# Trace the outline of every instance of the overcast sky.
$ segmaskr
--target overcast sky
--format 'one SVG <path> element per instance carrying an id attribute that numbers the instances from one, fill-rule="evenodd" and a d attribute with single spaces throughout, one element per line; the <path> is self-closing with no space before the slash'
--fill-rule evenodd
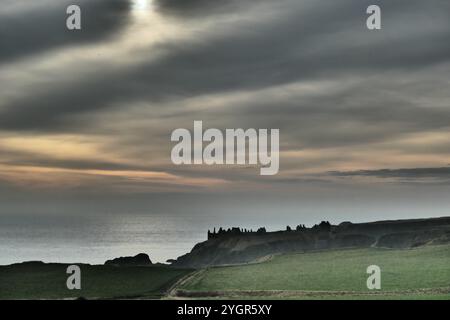
<path id="1" fill-rule="evenodd" d="M 234 208 L 244 196 L 256 203 L 264 199 L 280 211 L 288 204 L 293 211 L 300 202 L 311 208 L 322 208 L 371 212 L 378 218 L 406 216 L 414 210 L 416 216 L 449 215 L 450 208 L 450 2 L 446 0 L 398 0 L 394 1 L 336 0 L 164 0 L 142 1 L 112 0 L 0 0 L 0 212 L 44 210 L 38 206 L 57 204 L 75 212 L 90 202 L 102 208 L 121 208 L 145 210 L 142 198 L 162 207 L 186 206 L 186 199 L 208 199 L 218 204 L 220 213 Z M 261 176 L 256 166 L 174 166 L 170 159 L 170 133 L 177 128 L 193 129 L 193 120 L 202 120 L 205 128 L 280 128 L 280 172 L 274 176 Z M 77 3 L 82 9 L 82 31 L 68 31 L 65 26 L 66 6 Z M 366 27 L 366 7 L 376 3 L 382 8 L 382 31 L 369 31 Z"/>

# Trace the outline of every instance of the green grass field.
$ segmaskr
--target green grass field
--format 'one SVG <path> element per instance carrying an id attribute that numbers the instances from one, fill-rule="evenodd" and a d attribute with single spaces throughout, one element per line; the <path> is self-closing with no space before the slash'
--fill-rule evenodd
<path id="1" fill-rule="evenodd" d="M 266 262 L 237 266 L 208 268 L 199 270 L 179 269 L 163 266 L 139 267 L 124 267 L 80 265 L 82 290 L 67 290 L 66 285 L 67 276 L 66 271 L 67 265 L 59 264 L 23 264 L 11 266 L 0 266 L 0 299 L 58 299 L 83 297 L 89 299 L 130 298 L 164 298 L 169 288 L 176 284 L 169 297 L 219 299 L 235 298 L 240 299 L 438 299 L 450 299 L 450 245 L 441 245 L 405 250 L 371 249 L 353 249 L 282 255 L 274 257 Z M 366 286 L 367 275 L 366 268 L 370 265 L 378 265 L 381 269 L 381 290 L 369 291 Z"/>
<path id="2" fill-rule="evenodd" d="M 181 286 L 180 289 L 199 294 L 203 292 L 220 292 L 219 296 L 228 297 L 238 296 L 245 298 L 321 298 L 339 298 L 352 299 L 367 298 L 366 294 L 373 291 L 367 289 L 366 284 L 367 277 L 366 268 L 370 265 L 378 265 L 381 269 L 381 290 L 377 290 L 377 296 L 371 294 L 370 298 L 405 299 L 450 299 L 450 244 L 440 246 L 429 246 L 406 250 L 371 249 L 339 250 L 276 256 L 269 261 L 263 263 L 250 265 L 210 268 L 205 271 L 197 273 Z M 321 295 L 320 291 L 327 293 Z"/>
<path id="3" fill-rule="evenodd" d="M 83 297 L 88 299 L 97 298 L 160 298 L 169 287 L 175 283 L 178 279 L 192 271 L 167 267 L 152 266 L 148 267 L 124 267 L 79 265 L 81 269 L 81 290 L 68 290 L 66 286 L 67 275 L 66 270 L 67 266 L 60 264 L 48 264 L 44 265 L 26 265 L 0 266 L 0 299 L 55 299 Z"/>

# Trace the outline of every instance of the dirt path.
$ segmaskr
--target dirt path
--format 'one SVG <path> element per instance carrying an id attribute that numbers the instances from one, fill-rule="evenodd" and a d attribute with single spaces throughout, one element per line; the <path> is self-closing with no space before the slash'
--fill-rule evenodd
<path id="1" fill-rule="evenodd" d="M 309 297 L 313 298 L 316 297 L 363 296 L 392 296 L 425 295 L 435 295 L 450 294 L 450 287 L 448 288 L 433 288 L 408 290 L 390 291 L 318 291 L 296 290 L 241 290 L 219 291 L 192 291 L 180 289 L 173 291 L 173 298 L 183 299 L 188 298 L 206 298 L 210 297 L 219 298 L 237 298 L 248 297 L 254 298 L 259 297 L 282 298 Z"/>
<path id="2" fill-rule="evenodd" d="M 204 273 L 208 269 L 200 269 L 188 274 L 181 278 L 179 280 L 166 290 L 166 297 L 170 299 L 176 299 L 181 297 L 177 292 L 181 289 L 177 289 L 194 278 Z"/>

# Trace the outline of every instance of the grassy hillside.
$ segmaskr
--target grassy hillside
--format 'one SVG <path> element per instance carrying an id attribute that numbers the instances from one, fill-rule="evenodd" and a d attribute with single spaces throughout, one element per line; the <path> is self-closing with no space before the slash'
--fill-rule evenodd
<path id="1" fill-rule="evenodd" d="M 399 298 L 409 297 L 414 298 L 450 298 L 450 245 L 429 246 L 405 250 L 371 249 L 338 250 L 276 256 L 269 261 L 258 264 L 238 266 L 210 268 L 202 272 L 198 272 L 179 288 L 183 290 L 193 291 L 200 295 L 204 292 L 215 292 L 221 295 L 237 295 L 251 297 L 260 296 L 293 298 L 299 293 L 305 297 L 320 297 L 319 291 L 328 292 L 323 296 L 347 296 L 350 291 L 354 296 L 369 292 L 366 286 L 367 277 L 366 268 L 370 265 L 378 265 L 381 269 L 381 294 L 386 297 Z"/>
<path id="2" fill-rule="evenodd" d="M 67 290 L 66 285 L 67 276 L 66 271 L 67 265 L 59 264 L 20 264 L 22 265 L 0 266 L 0 299 L 52 299 L 84 297 L 89 298 L 107 298 L 160 297 L 168 287 L 175 283 L 178 279 L 192 271 L 190 270 L 156 266 L 146 267 L 124 267 L 79 265 L 81 269 L 81 290 Z"/>

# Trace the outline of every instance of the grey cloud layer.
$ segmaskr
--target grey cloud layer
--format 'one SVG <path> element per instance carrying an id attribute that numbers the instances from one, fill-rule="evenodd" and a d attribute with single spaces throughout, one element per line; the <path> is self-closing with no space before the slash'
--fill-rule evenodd
<path id="1" fill-rule="evenodd" d="M 450 125 L 449 89 L 450 81 L 450 2 L 438 0 L 426 1 L 376 1 L 383 9 L 383 31 L 371 32 L 365 28 L 365 8 L 374 1 L 343 0 L 339 1 L 323 1 L 318 5 L 317 0 L 247 1 L 224 1 L 217 5 L 205 0 L 157 0 L 158 13 L 168 16 L 167 22 L 190 26 L 198 20 L 220 22 L 183 39 L 161 41 L 147 50 L 148 61 L 118 67 L 115 60 L 105 61 L 100 66 L 77 64 L 76 69 L 96 72 L 86 77 L 74 77 L 70 72 L 58 82 L 45 81 L 11 98 L 0 100 L 0 129 L 13 132 L 34 131 L 39 133 L 84 132 L 104 134 L 108 131 L 117 136 L 117 144 L 109 147 L 124 150 L 137 159 L 170 154 L 168 136 L 175 127 L 191 127 L 193 120 L 204 120 L 207 126 L 220 128 L 243 127 L 281 128 L 282 151 L 343 146 L 390 140 L 403 134 L 442 130 Z M 80 39 L 69 38 L 64 28 L 53 28 L 55 23 L 61 24 L 60 4 L 34 12 L 32 21 L 44 21 L 40 28 L 32 29 L 33 24 L 28 23 L 19 28 L 21 16 L 14 15 L 0 21 L 2 44 L 0 62 L 15 63 L 14 59 L 41 53 L 50 48 L 85 43 L 115 35 L 125 26 L 128 9 L 128 1 L 87 1 L 86 31 Z M 155 165 L 151 167 L 135 165 L 79 160 L 52 160 L 24 154 L 11 154 L 12 163 L 80 169 L 141 170 L 169 171 L 188 177 L 226 177 L 233 181 L 254 179 L 252 173 L 213 171 Z M 187 101 L 198 97 L 211 96 L 225 100 L 238 93 L 248 93 L 248 98 L 224 103 L 219 108 L 187 109 Z M 401 176 L 420 172 L 382 171 L 335 172 L 334 176 Z M 320 181 L 314 178 L 282 177 L 277 182 Z M 160 122 L 160 126 L 141 127 L 135 123 L 142 119 Z M 283 168 L 293 169 L 304 164 L 288 163 Z M 111 124 L 108 116 L 116 114 L 118 121 Z M 228 23 L 227 15 L 241 18 Z M 283 93 L 277 95 L 266 93 L 273 89 Z M 301 91 L 295 85 L 313 88 Z M 447 174 L 440 169 L 432 174 Z M 17 39 L 25 39 L 21 45 Z"/>
<path id="2" fill-rule="evenodd" d="M 295 2 L 283 0 L 277 9 L 282 13 L 272 19 L 251 22 L 218 30 L 218 35 L 201 41 L 188 39 L 181 43 L 162 43 L 159 48 L 167 54 L 155 61 L 126 69 L 102 70 L 97 77 L 86 79 L 71 79 L 64 83 L 55 84 L 54 90 L 33 92 L 8 102 L 1 112 L 0 126 L 5 129 L 18 130 L 50 130 L 54 127 L 66 126 L 65 117 L 105 108 L 120 103 L 126 108 L 128 103 L 141 100 L 152 102 L 170 99 L 177 99 L 197 95 L 264 88 L 296 81 L 356 75 L 365 76 L 374 72 L 393 71 L 406 72 L 419 70 L 428 66 L 449 61 L 450 53 L 450 23 L 444 11 L 450 8 L 446 1 L 434 1 L 435 5 L 418 1 L 383 2 L 385 17 L 385 30 L 381 33 L 370 33 L 365 28 L 364 22 L 366 3 L 353 1 L 327 2 L 320 6 L 313 6 L 311 1 Z M 261 8 L 256 4 L 248 12 L 260 13 Z M 411 26 L 411 17 L 418 19 L 416 25 Z M 433 24 L 428 23 L 428 15 L 433 17 Z M 191 1 L 192 6 L 198 1 Z"/>
<path id="3" fill-rule="evenodd" d="M 28 56 L 32 56 L 48 50 L 63 46 L 74 46 L 94 41 L 98 41 L 119 31 L 127 21 L 127 17 L 131 3 L 127 0 L 81 0 L 43 1 L 40 7 L 27 0 L 21 0 L 10 2 L 2 0 L 0 6 L 6 6 L 6 10 L 0 13 L 0 39 L 1 43 L 0 58 L 0 64 Z M 72 32 L 66 29 L 66 8 L 72 4 L 79 5 L 82 10 L 82 26 L 89 32 Z"/>
<path id="4" fill-rule="evenodd" d="M 162 13 L 167 14 L 178 16 L 185 18 L 193 17 L 198 18 L 205 15 L 220 13 L 225 13 L 237 8 L 244 3 L 251 2 L 248 0 L 225 0 L 221 1 L 199 0 L 156 0 L 155 2 L 157 9 L 161 11 Z M 262 2 L 264 1 L 259 0 L 254 1 L 254 3 Z"/>

